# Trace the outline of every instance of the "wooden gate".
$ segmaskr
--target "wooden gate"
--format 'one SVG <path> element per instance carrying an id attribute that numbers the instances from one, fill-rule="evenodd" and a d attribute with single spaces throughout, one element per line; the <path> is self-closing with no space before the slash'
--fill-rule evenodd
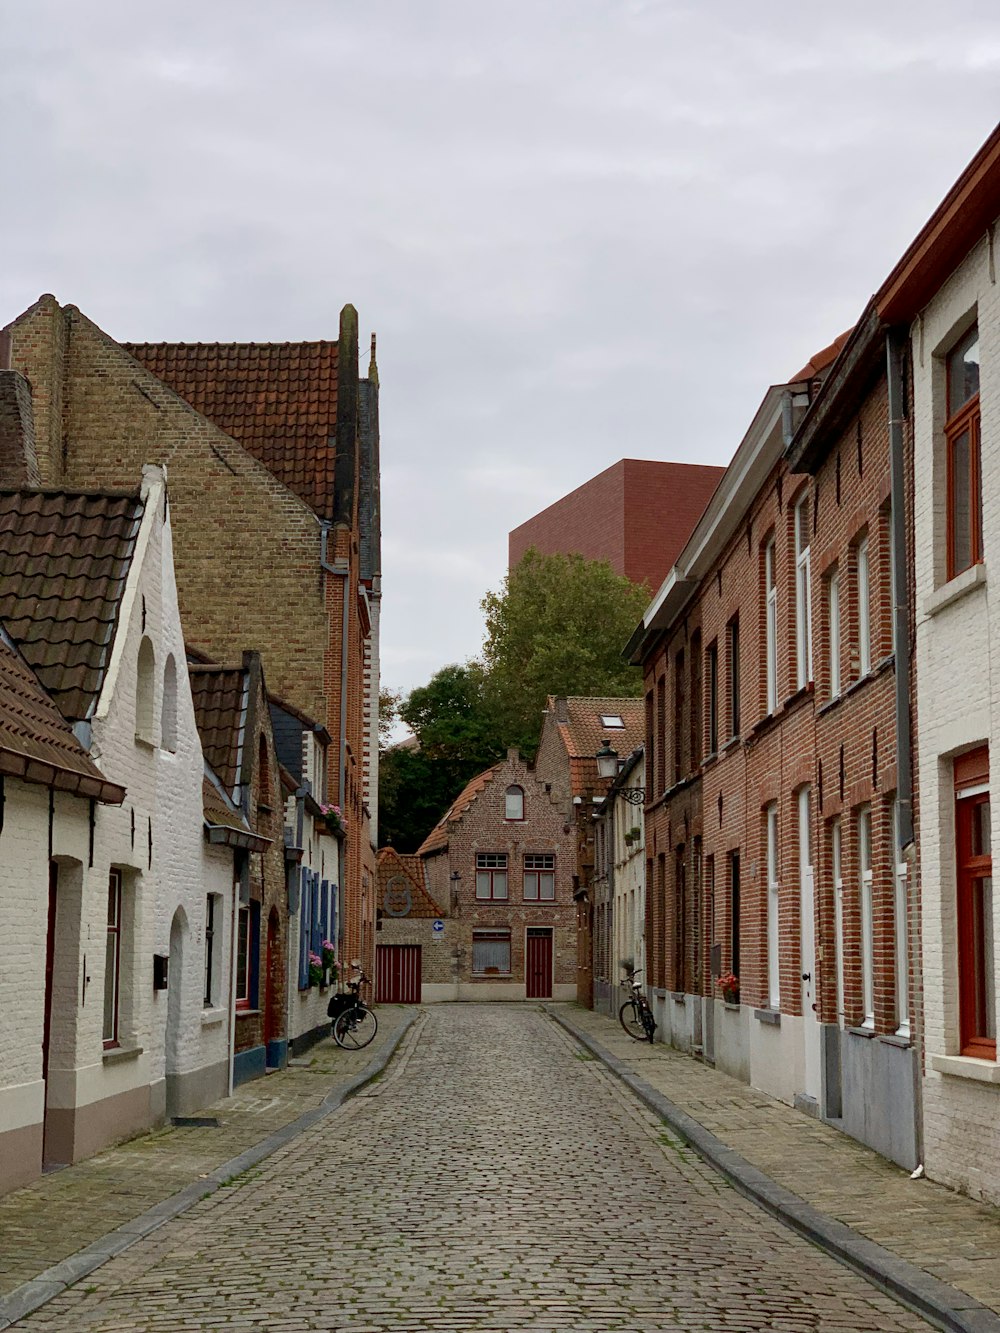
<path id="1" fill-rule="evenodd" d="M 526 998 L 552 998 L 553 938 L 551 929 L 535 927 L 527 929 L 526 970 Z"/>
<path id="2" fill-rule="evenodd" d="M 376 952 L 376 1001 L 384 1003 L 420 1004 L 421 994 L 421 945 L 378 945 Z"/>

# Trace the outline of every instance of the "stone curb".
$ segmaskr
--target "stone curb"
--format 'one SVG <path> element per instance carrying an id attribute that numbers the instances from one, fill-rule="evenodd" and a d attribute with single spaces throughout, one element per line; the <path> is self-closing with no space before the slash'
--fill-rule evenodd
<path id="1" fill-rule="evenodd" d="M 634 1072 L 564 1015 L 543 1004 L 544 1011 L 598 1059 L 685 1142 L 746 1197 L 805 1238 L 940 1329 L 955 1333 L 1000 1333 L 1000 1316 L 966 1293 L 938 1279 L 815 1208 L 759 1170 Z"/>
<path id="2" fill-rule="evenodd" d="M 418 1016 L 417 1012 L 412 1011 L 404 1017 L 399 1029 L 371 1063 L 358 1075 L 331 1090 L 320 1105 L 302 1114 L 248 1149 L 116 1229 L 99 1238 L 0 1298 L 0 1330 L 4 1330 L 35 1311 L 69 1287 L 220 1188 L 226 1182 L 260 1162 L 337 1109 L 354 1094 L 383 1072 Z"/>

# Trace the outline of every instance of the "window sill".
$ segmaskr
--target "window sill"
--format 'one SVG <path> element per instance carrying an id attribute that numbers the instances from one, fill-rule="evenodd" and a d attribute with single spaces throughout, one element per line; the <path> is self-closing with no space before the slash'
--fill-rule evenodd
<path id="1" fill-rule="evenodd" d="M 739 745 L 741 740 L 741 735 L 734 735 L 721 747 L 720 754 L 721 756 L 725 756 L 728 752 Z"/>
<path id="2" fill-rule="evenodd" d="M 665 989 L 657 988 L 653 987 L 653 993 L 654 997 L 661 1000 L 666 998 L 667 993 Z M 623 987 L 626 983 L 622 983 Z"/>
<path id="3" fill-rule="evenodd" d="M 154 742 L 149 738 L 136 732 L 134 738 L 135 744 L 142 748 L 152 753 L 157 748 Z"/>
<path id="4" fill-rule="evenodd" d="M 500 972 L 490 973 L 474 973 L 470 977 L 474 981 L 510 980 L 513 977 L 511 972 L 504 973 Z"/>
<path id="5" fill-rule="evenodd" d="M 849 1034 L 864 1039 L 869 1040 L 873 1039 L 876 1035 L 874 1027 L 858 1026 L 856 1027 L 849 1027 L 847 1030 Z"/>
<path id="6" fill-rule="evenodd" d="M 929 1058 L 930 1067 L 936 1071 L 943 1074 L 991 1084 L 1000 1084 L 1000 1064 L 994 1061 L 967 1056 L 932 1055 Z"/>
<path id="7" fill-rule="evenodd" d="M 723 1001 L 724 1009 L 729 1012 L 738 1013 L 740 1012 L 741 1006 L 738 1002 Z"/>
<path id="8" fill-rule="evenodd" d="M 878 1040 L 883 1044 L 903 1049 L 910 1049 L 912 1046 L 912 1040 L 908 1036 L 898 1033 L 880 1034 Z"/>
<path id="9" fill-rule="evenodd" d="M 108 1065 L 114 1065 L 136 1059 L 143 1053 L 143 1047 L 139 1045 L 132 1046 L 119 1046 L 106 1048 L 103 1052 L 103 1064 Z"/>
<path id="10" fill-rule="evenodd" d="M 985 563 L 979 563 L 965 570 L 924 598 L 922 609 L 925 616 L 932 617 L 981 586 L 985 586 L 987 582 L 987 571 Z"/>
<path id="11" fill-rule="evenodd" d="M 675 1003 L 683 1005 L 686 1000 L 686 994 L 682 991 L 675 991 L 671 993 L 672 998 Z"/>
<path id="12" fill-rule="evenodd" d="M 781 1015 L 780 1011 L 768 1008 L 762 1009 L 753 1009 L 754 1017 L 763 1024 L 778 1027 L 781 1025 Z"/>
<path id="13" fill-rule="evenodd" d="M 214 1026 L 223 1022 L 226 1016 L 227 1012 L 224 1008 L 216 1007 L 210 1007 L 203 1009 L 201 1016 L 201 1023 L 202 1027 L 209 1027 Z"/>
<path id="14" fill-rule="evenodd" d="M 255 1008 L 237 1008 L 236 1013 L 237 1020 L 250 1017 L 256 1017 L 260 1015 L 261 1011 Z"/>

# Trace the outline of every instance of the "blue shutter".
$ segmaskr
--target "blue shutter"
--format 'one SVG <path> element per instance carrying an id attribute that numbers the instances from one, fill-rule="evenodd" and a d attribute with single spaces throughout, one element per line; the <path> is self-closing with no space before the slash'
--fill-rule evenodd
<path id="1" fill-rule="evenodd" d="M 308 962 L 310 923 L 309 912 L 311 881 L 311 871 L 302 868 L 301 873 L 299 937 L 299 989 L 306 989 L 308 985 Z"/>
<path id="2" fill-rule="evenodd" d="M 311 951 L 317 955 L 321 954 L 320 913 L 320 882 L 318 872 L 314 872 L 312 895 L 312 912 Z"/>
<path id="3" fill-rule="evenodd" d="M 328 929 L 329 916 L 328 912 L 329 896 L 329 883 L 325 879 L 322 883 L 321 914 L 321 940 L 329 940 Z"/>

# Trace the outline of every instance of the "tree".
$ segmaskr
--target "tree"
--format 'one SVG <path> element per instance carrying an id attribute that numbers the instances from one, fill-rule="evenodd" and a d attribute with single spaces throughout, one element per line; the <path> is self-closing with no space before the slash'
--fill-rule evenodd
<path id="1" fill-rule="evenodd" d="M 392 731 L 399 715 L 399 709 L 403 699 L 402 693 L 384 687 L 380 689 L 378 720 L 379 750 L 385 750 L 390 744 Z"/>
<path id="2" fill-rule="evenodd" d="M 622 660 L 621 651 L 641 618 L 650 598 L 649 590 L 617 575 L 607 561 L 590 561 L 579 555 L 543 555 L 532 547 L 506 577 L 499 592 L 489 592 L 481 603 L 487 619 L 484 655 L 487 706 L 500 733 L 528 754 L 536 749 L 545 701 L 549 694 L 618 697 L 637 696 L 642 690 L 642 674 Z"/>

